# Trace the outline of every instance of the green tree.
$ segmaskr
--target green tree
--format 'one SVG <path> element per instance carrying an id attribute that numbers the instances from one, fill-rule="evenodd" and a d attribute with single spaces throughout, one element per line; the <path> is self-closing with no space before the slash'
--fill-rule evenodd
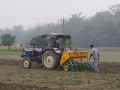
<path id="1" fill-rule="evenodd" d="M 118 11 L 120 11 L 120 4 L 115 4 L 117 5 L 113 5 L 109 7 L 109 11 L 113 14 Z"/>
<path id="2" fill-rule="evenodd" d="M 14 44 L 15 42 L 15 40 L 16 36 L 12 36 L 11 34 L 3 34 L 1 37 L 2 43 L 4 46 L 8 46 L 8 50 L 10 50 L 10 46 Z"/>
<path id="3" fill-rule="evenodd" d="M 38 46 L 45 46 L 47 44 L 46 39 L 43 39 L 39 36 L 35 36 L 37 37 L 33 37 L 31 41 L 30 39 L 30 44 L 32 47 L 33 43 L 34 41 L 35 43 L 35 45 Z"/>
<path id="4" fill-rule="evenodd" d="M 76 47 L 89 47 L 90 44 L 94 44 L 95 46 L 102 47 L 120 47 L 120 4 L 116 4 L 109 7 L 109 10 L 105 11 L 98 12 L 93 16 L 88 18 L 82 15 L 82 13 L 75 14 L 71 15 L 71 17 L 65 19 L 64 26 L 65 34 L 68 34 L 72 36 L 73 45 Z M 63 31 L 63 23 L 61 23 L 62 19 L 58 21 L 60 22 L 44 24 L 39 24 L 33 27 L 28 28 L 28 30 L 24 30 L 24 29 L 21 25 L 19 26 L 14 26 L 13 29 L 7 29 L 9 28 L 4 29 L 0 29 L 0 35 L 8 33 L 16 36 L 16 41 L 14 41 L 18 44 L 22 43 L 20 44 L 32 45 L 32 42 L 35 41 L 37 46 L 44 46 L 44 42 L 42 40 L 39 36 L 37 38 L 36 36 L 40 34 L 55 33 L 62 33 Z M 46 45 L 46 42 L 45 43 Z"/>

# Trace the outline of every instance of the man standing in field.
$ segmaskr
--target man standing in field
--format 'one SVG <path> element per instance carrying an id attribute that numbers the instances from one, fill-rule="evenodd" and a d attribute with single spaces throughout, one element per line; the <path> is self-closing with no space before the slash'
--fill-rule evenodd
<path id="1" fill-rule="evenodd" d="M 98 49 L 95 48 L 93 44 L 91 46 L 90 44 L 91 51 L 89 61 L 92 56 L 93 56 L 92 66 L 95 71 L 98 72 L 99 72 L 97 65 L 97 60 L 99 60 L 99 54 Z"/>

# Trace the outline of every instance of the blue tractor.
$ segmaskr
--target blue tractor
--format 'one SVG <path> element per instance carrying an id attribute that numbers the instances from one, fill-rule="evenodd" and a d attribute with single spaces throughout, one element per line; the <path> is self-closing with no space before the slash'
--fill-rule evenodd
<path id="1" fill-rule="evenodd" d="M 47 40 L 47 45 L 45 46 L 35 46 L 35 43 L 33 43 L 33 46 L 24 46 L 23 49 L 23 55 L 20 56 L 25 59 L 23 60 L 22 64 L 25 69 L 32 67 L 31 66 L 31 62 L 35 61 L 39 67 L 44 67 L 46 69 L 53 70 L 51 69 L 56 69 L 58 65 L 59 66 L 60 66 L 60 62 L 62 54 L 62 52 L 63 52 L 67 51 L 66 52 L 70 51 L 70 44 L 71 36 L 69 35 L 67 35 L 63 33 L 50 33 L 48 34 L 40 35 L 40 37 L 46 40 Z"/>

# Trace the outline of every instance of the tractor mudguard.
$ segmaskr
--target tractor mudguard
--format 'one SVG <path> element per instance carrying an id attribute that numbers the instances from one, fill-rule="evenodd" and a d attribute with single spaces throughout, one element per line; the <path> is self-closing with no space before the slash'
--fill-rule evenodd
<path id="1" fill-rule="evenodd" d="M 56 54 L 57 53 L 61 53 L 61 51 L 57 48 L 51 47 L 47 47 L 43 50 L 45 51 L 46 50 L 54 50 Z"/>

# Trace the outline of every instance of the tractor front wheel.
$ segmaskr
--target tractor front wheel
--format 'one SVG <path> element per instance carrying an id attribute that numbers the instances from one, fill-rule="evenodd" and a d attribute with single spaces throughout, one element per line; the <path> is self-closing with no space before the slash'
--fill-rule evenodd
<path id="1" fill-rule="evenodd" d="M 31 62 L 29 58 L 25 58 L 22 63 L 23 67 L 26 69 L 30 68 L 31 66 Z"/>

